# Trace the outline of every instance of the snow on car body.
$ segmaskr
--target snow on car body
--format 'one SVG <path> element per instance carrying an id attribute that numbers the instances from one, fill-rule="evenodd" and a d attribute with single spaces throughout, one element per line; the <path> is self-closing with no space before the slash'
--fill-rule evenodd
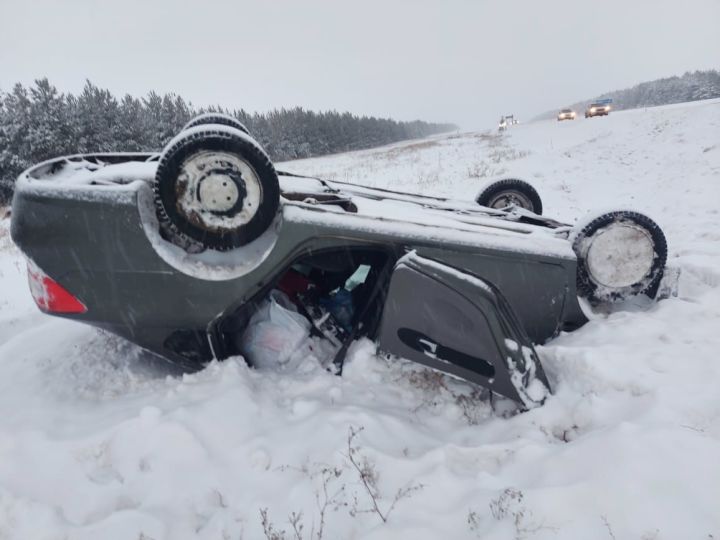
<path id="1" fill-rule="evenodd" d="M 157 183 L 163 164 L 161 155 L 149 154 L 97 154 L 54 159 L 27 170 L 18 180 L 13 206 L 12 237 L 32 262 L 35 298 L 43 311 L 92 324 L 124 337 L 157 354 L 192 368 L 242 352 L 238 339 L 259 304 L 291 272 L 303 271 L 315 276 L 318 289 L 328 288 L 364 266 L 368 277 L 357 295 L 353 327 L 342 336 L 334 362 L 340 368 L 349 341 L 363 334 L 376 341 L 380 349 L 481 384 L 528 407 L 542 403 L 549 387 L 532 343 L 542 343 L 563 330 L 571 330 L 587 322 L 578 302 L 578 257 L 568 239 L 570 227 L 519 208 L 494 209 L 467 202 L 415 195 L 280 173 L 280 205 L 266 229 L 228 249 L 209 249 L 188 238 L 177 238 L 162 222 L 167 216 L 153 206 L 158 204 Z M 214 133 L 254 142 L 236 130 L 213 127 Z M 301 306 L 305 313 L 314 306 Z"/>

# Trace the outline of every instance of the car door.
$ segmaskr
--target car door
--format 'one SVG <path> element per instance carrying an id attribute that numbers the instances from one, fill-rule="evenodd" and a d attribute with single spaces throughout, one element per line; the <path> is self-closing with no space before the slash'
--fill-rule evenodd
<path id="1" fill-rule="evenodd" d="M 399 259 L 393 270 L 381 321 L 378 343 L 381 350 L 469 380 L 516 401 L 527 409 L 541 404 L 549 393 L 549 385 L 532 344 L 514 315 L 511 307 L 498 289 L 489 282 L 436 261 L 419 256 L 414 251 Z"/>

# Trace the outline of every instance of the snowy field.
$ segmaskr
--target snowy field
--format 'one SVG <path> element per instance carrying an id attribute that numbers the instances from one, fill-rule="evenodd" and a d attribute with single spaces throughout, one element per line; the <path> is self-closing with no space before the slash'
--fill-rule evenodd
<path id="1" fill-rule="evenodd" d="M 485 181 L 496 175 L 517 175 L 531 181 L 542 195 L 547 215 L 573 221 L 591 210 L 632 206 L 659 221 L 669 239 L 669 264 L 682 269 L 678 297 L 600 317 L 572 334 L 562 335 L 537 349 L 556 392 L 543 407 L 507 419 L 495 411 L 476 388 L 409 364 L 378 359 L 370 342 L 358 342 L 352 349 L 342 378 L 328 374 L 310 359 L 292 371 L 251 371 L 240 358 L 214 364 L 198 374 L 181 376 L 164 364 L 150 365 L 140 360 L 135 347 L 81 325 L 39 314 L 28 292 L 22 259 L 9 240 L 7 219 L 0 227 L 0 539 L 138 540 L 304 538 L 445 539 L 720 539 L 720 137 L 720 101 L 613 113 L 609 117 L 560 123 L 548 121 L 516 126 L 501 136 L 494 133 L 457 134 L 372 150 L 283 164 L 285 170 L 386 187 L 472 199 Z"/>

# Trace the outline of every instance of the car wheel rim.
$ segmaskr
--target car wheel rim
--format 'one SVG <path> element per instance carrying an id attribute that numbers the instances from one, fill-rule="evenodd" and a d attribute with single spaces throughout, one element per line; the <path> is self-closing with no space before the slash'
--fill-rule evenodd
<path id="1" fill-rule="evenodd" d="M 239 156 L 227 152 L 213 151 L 201 151 L 190 156 L 181 164 L 176 185 L 177 207 L 179 212 L 189 221 L 200 228 L 211 231 L 233 230 L 250 222 L 258 210 L 262 196 L 262 187 L 257 174 L 251 165 Z"/>
<path id="2" fill-rule="evenodd" d="M 592 237 L 586 253 L 586 263 L 588 272 L 593 280 L 600 285 L 615 289 L 619 289 L 641 283 L 651 272 L 655 256 L 654 245 L 650 234 L 643 228 L 628 222 L 617 222 L 599 231 Z"/>
<path id="3" fill-rule="evenodd" d="M 530 211 L 533 211 L 533 205 L 529 198 L 524 194 L 518 191 L 504 191 L 497 194 L 490 199 L 488 206 L 494 209 L 500 209 L 508 207 L 512 205 L 518 206 Z"/>

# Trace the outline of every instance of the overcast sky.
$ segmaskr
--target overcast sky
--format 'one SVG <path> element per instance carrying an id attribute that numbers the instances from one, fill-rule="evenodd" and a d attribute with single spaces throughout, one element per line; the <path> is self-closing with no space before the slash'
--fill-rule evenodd
<path id="1" fill-rule="evenodd" d="M 87 78 L 117 94 L 145 95 L 149 90 L 178 93 L 198 106 L 216 104 L 253 111 L 298 105 L 312 109 L 335 109 L 396 118 L 454 122 L 465 128 L 488 128 L 500 115 L 514 113 L 525 119 L 540 112 L 647 80 L 697 69 L 720 68 L 720 0 L 437 0 L 331 0 L 260 1 L 222 0 L 113 0 L 0 0 L 0 90 L 46 76 L 61 90 L 78 92 Z"/>

